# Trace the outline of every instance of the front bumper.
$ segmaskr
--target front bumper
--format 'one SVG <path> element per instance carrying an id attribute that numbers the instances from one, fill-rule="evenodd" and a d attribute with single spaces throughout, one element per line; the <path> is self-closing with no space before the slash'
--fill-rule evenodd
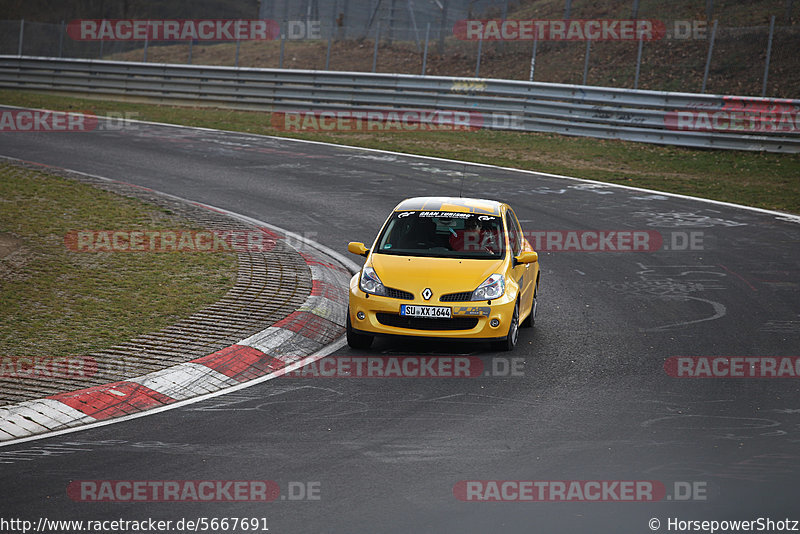
<path id="1" fill-rule="evenodd" d="M 349 305 L 350 322 L 353 329 L 358 332 L 371 335 L 385 335 L 482 340 L 499 340 L 507 335 L 514 310 L 516 295 L 509 295 L 508 287 L 504 296 L 490 301 L 442 302 L 438 300 L 438 292 L 434 289 L 434 297 L 427 301 L 419 297 L 412 300 L 399 299 L 382 296 L 368 295 L 359 289 L 358 283 L 359 273 L 350 280 Z M 452 308 L 452 319 L 407 318 L 399 316 L 401 304 L 429 306 L 443 306 Z M 491 319 L 497 319 L 499 324 L 495 327 L 491 326 Z M 365 315 L 363 319 L 358 318 L 359 311 Z"/>

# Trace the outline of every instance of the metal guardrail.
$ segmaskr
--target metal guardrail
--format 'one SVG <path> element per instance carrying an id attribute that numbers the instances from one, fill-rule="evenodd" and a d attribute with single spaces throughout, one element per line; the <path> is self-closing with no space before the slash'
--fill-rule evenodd
<path id="1" fill-rule="evenodd" d="M 484 115 L 483 127 L 554 133 L 691 147 L 796 153 L 800 153 L 800 100 L 793 100 L 651 91 L 506 80 L 350 72 L 267 69 L 143 63 L 37 57 L 0 56 L 0 88 L 105 96 L 121 96 L 152 101 L 273 111 L 292 110 L 352 110 L 401 109 L 466 111 Z"/>

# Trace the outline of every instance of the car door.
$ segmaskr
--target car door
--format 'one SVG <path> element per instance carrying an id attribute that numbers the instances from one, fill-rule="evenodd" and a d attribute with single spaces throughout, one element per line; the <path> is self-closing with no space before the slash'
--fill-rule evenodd
<path id="1" fill-rule="evenodd" d="M 511 270 L 511 275 L 518 284 L 520 291 L 520 315 L 529 310 L 532 303 L 533 295 L 533 282 L 530 269 L 530 264 L 521 264 L 514 266 Z M 508 207 L 505 216 L 505 221 L 509 239 L 509 247 L 513 256 L 519 255 L 523 248 L 523 237 L 519 223 L 513 211 Z"/>

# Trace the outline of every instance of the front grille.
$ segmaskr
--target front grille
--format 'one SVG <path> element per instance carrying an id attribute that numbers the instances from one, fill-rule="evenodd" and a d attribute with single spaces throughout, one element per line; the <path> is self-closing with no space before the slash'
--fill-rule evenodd
<path id="1" fill-rule="evenodd" d="M 386 287 L 385 290 L 385 296 L 391 298 L 407 300 L 413 300 L 413 294 L 409 292 L 397 289 Z"/>
<path id="2" fill-rule="evenodd" d="M 469 330 L 475 327 L 478 323 L 479 318 L 475 317 L 437 318 L 428 318 L 408 317 L 387 313 L 377 313 L 376 317 L 381 324 L 394 327 L 421 330 Z"/>
<path id="3" fill-rule="evenodd" d="M 460 293 L 455 293 L 442 295 L 439 300 L 443 302 L 451 302 L 470 301 L 472 296 L 472 292 L 462 292 Z"/>

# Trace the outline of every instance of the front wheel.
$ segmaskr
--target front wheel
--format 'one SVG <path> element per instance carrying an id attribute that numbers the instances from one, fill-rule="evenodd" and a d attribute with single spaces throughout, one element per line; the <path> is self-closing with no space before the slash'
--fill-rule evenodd
<path id="1" fill-rule="evenodd" d="M 346 331 L 347 344 L 352 348 L 357 349 L 368 349 L 371 347 L 373 340 L 373 336 L 358 333 L 353 330 L 350 319 L 350 313 L 348 308 L 347 314 Z"/>
<path id="2" fill-rule="evenodd" d="M 507 352 L 513 350 L 517 343 L 519 332 L 519 301 L 517 301 L 515 305 L 514 311 L 508 333 L 505 339 L 491 343 L 494 350 Z"/>

